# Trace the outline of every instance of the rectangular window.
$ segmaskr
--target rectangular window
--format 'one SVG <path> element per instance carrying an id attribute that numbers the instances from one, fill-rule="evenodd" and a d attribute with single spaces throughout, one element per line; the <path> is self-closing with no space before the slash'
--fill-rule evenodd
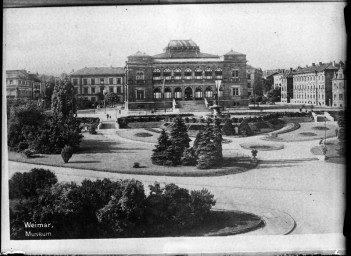
<path id="1" fill-rule="evenodd" d="M 112 93 L 113 91 L 113 87 L 109 87 L 109 92 Z"/>
<path id="2" fill-rule="evenodd" d="M 343 100 L 343 94 L 339 94 L 339 100 Z"/>
<path id="3" fill-rule="evenodd" d="M 94 94 L 95 94 L 95 87 L 91 87 L 91 93 Z"/>
<path id="4" fill-rule="evenodd" d="M 239 76 L 239 70 L 233 70 L 232 73 L 232 78 L 238 78 Z M 250 75 L 248 73 L 248 79 Z"/>
<path id="5" fill-rule="evenodd" d="M 136 90 L 136 100 L 144 100 L 144 90 Z"/>
<path id="6" fill-rule="evenodd" d="M 78 87 L 74 87 L 74 91 L 77 96 L 78 93 Z"/>
<path id="7" fill-rule="evenodd" d="M 112 85 L 113 83 L 113 78 L 109 78 L 109 84 Z"/>
<path id="8" fill-rule="evenodd" d="M 117 78 L 117 84 L 122 84 L 122 79 L 121 78 Z"/>
<path id="9" fill-rule="evenodd" d="M 95 78 L 91 78 L 91 85 L 95 85 Z"/>
<path id="10" fill-rule="evenodd" d="M 88 88 L 86 86 L 84 89 L 83 87 L 84 93 L 84 94 L 88 94 Z"/>
<path id="11" fill-rule="evenodd" d="M 73 85 L 78 85 L 78 79 L 73 79 Z"/>
<path id="12" fill-rule="evenodd" d="M 232 88 L 232 95 L 234 96 L 238 96 L 239 94 L 239 88 Z"/>
<path id="13" fill-rule="evenodd" d="M 100 84 L 104 84 L 104 78 L 100 78 Z"/>
<path id="14" fill-rule="evenodd" d="M 122 93 L 121 89 L 123 88 L 121 86 L 117 86 L 117 94 L 121 94 Z"/>

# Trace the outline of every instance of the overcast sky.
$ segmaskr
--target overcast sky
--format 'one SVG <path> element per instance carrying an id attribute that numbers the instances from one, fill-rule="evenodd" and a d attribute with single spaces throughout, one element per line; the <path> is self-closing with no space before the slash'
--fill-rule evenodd
<path id="1" fill-rule="evenodd" d="M 55 74 L 92 66 L 123 66 L 128 55 L 133 54 L 139 50 L 151 55 L 161 53 L 170 40 L 191 39 L 200 46 L 201 52 L 222 55 L 231 50 L 246 54 L 248 64 L 265 69 L 297 67 L 313 63 L 346 60 L 346 35 L 343 12 L 346 3 L 338 2 L 320 3 L 234 4 L 174 5 L 144 6 L 70 7 L 46 8 L 6 9 L 5 14 L 4 37 L 5 69 L 26 69 L 32 72 Z"/>

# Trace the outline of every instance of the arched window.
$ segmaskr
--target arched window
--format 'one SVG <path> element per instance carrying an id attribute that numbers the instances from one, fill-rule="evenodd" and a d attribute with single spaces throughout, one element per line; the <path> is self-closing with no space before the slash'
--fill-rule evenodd
<path id="1" fill-rule="evenodd" d="M 167 100 L 168 99 L 172 98 L 172 92 L 170 88 L 168 87 L 164 89 L 164 96 Z"/>
<path id="2" fill-rule="evenodd" d="M 198 99 L 203 97 L 203 93 L 201 88 L 199 86 L 197 89 L 196 87 L 195 94 L 195 98 L 197 98 Z"/>
<path id="3" fill-rule="evenodd" d="M 153 72 L 153 80 L 161 80 L 161 70 L 159 69 L 154 69 Z"/>
<path id="4" fill-rule="evenodd" d="M 208 86 L 205 91 L 205 97 L 208 98 L 212 98 L 213 96 L 212 88 L 209 86 Z"/>
<path id="5" fill-rule="evenodd" d="M 219 89 L 219 92 L 218 97 L 223 97 L 223 89 L 222 85 Z"/>
<path id="6" fill-rule="evenodd" d="M 170 80 L 171 78 L 171 70 L 167 68 L 166 70 L 165 68 L 163 75 L 165 80 Z"/>
<path id="7" fill-rule="evenodd" d="M 144 72 L 142 71 L 137 71 L 136 74 L 136 80 L 144 80 Z"/>
<path id="8" fill-rule="evenodd" d="M 192 79 L 192 70 L 190 68 L 186 68 L 184 72 L 184 75 L 185 79 Z"/>
<path id="9" fill-rule="evenodd" d="M 158 87 L 159 88 L 155 88 L 154 91 L 154 99 L 161 99 L 162 97 L 161 89 Z"/>
<path id="10" fill-rule="evenodd" d="M 221 68 L 217 68 L 215 71 L 215 78 L 218 79 L 222 79 L 222 69 Z"/>
<path id="11" fill-rule="evenodd" d="M 212 69 L 210 68 L 206 68 L 205 71 L 205 78 L 208 79 L 212 79 Z"/>
<path id="12" fill-rule="evenodd" d="M 182 89 L 180 87 L 176 87 L 178 88 L 175 88 L 174 93 L 175 91 L 175 98 L 177 99 L 181 99 L 182 97 Z"/>
<path id="13" fill-rule="evenodd" d="M 174 73 L 174 79 L 179 80 L 180 80 L 182 76 L 181 69 L 177 68 L 173 71 Z"/>
<path id="14" fill-rule="evenodd" d="M 196 68 L 195 71 L 195 79 L 202 79 L 203 72 L 200 68 Z"/>

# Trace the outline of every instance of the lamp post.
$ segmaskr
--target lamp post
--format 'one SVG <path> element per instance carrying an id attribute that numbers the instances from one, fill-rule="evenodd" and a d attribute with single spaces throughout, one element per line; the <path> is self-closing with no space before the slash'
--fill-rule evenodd
<path id="1" fill-rule="evenodd" d="M 127 64 L 124 68 L 125 72 L 125 108 L 124 106 L 125 110 L 128 110 L 128 66 Z"/>
<path id="2" fill-rule="evenodd" d="M 107 95 L 105 88 L 103 91 L 104 101 L 105 113 L 106 115 L 106 93 Z"/>
<path id="3" fill-rule="evenodd" d="M 325 132 L 325 136 L 324 143 L 326 146 L 326 119 L 324 120 L 325 122 L 325 130 L 324 128 Z"/>

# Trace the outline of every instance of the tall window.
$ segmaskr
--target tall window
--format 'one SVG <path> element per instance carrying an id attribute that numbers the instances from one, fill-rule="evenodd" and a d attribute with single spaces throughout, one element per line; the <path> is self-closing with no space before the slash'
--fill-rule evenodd
<path id="1" fill-rule="evenodd" d="M 78 87 L 74 87 L 74 91 L 77 96 L 78 94 Z"/>
<path id="2" fill-rule="evenodd" d="M 195 79 L 202 79 L 202 70 L 200 68 L 196 68 L 195 71 Z"/>
<path id="3" fill-rule="evenodd" d="M 153 80 L 161 80 L 161 70 L 159 69 L 154 69 L 153 72 Z"/>
<path id="4" fill-rule="evenodd" d="M 91 78 L 91 85 L 95 85 L 95 78 Z"/>
<path id="5" fill-rule="evenodd" d="M 239 88 L 232 88 L 232 95 L 234 96 L 238 96 L 239 94 Z"/>
<path id="6" fill-rule="evenodd" d="M 343 94 L 339 94 L 339 100 L 343 100 Z"/>
<path id="7" fill-rule="evenodd" d="M 215 71 L 215 78 L 218 79 L 222 79 L 222 69 L 221 68 L 217 68 Z"/>
<path id="8" fill-rule="evenodd" d="M 83 79 L 83 85 L 87 85 L 87 79 Z"/>
<path id="9" fill-rule="evenodd" d="M 110 85 L 115 84 L 113 82 L 113 78 L 109 78 L 109 83 Z"/>
<path id="10" fill-rule="evenodd" d="M 172 93 L 170 88 L 166 87 L 168 88 L 165 88 L 164 92 L 164 96 L 166 99 L 170 99 L 172 97 Z"/>
<path id="11" fill-rule="evenodd" d="M 175 98 L 178 99 L 182 98 L 182 91 L 180 87 L 176 87 L 178 88 L 175 88 Z"/>
<path id="12" fill-rule="evenodd" d="M 121 94 L 122 93 L 122 89 L 121 91 L 122 87 L 121 86 L 117 86 L 117 94 Z"/>
<path id="13" fill-rule="evenodd" d="M 91 93 L 94 94 L 95 94 L 95 87 L 91 87 Z"/>
<path id="14" fill-rule="evenodd" d="M 171 70 L 167 68 L 166 70 L 165 68 L 163 75 L 165 80 L 170 80 L 171 78 Z"/>
<path id="15" fill-rule="evenodd" d="M 206 88 L 205 93 L 205 97 L 210 98 L 214 97 L 213 96 L 212 88 L 210 86 Z"/>
<path id="16" fill-rule="evenodd" d="M 208 79 L 212 79 L 212 69 L 208 68 L 206 68 L 205 73 L 205 78 Z"/>
<path id="17" fill-rule="evenodd" d="M 202 93 L 202 89 L 201 88 L 197 88 L 195 91 L 195 98 L 200 98 L 204 97 L 202 96 L 203 94 Z"/>
<path id="18" fill-rule="evenodd" d="M 144 90 L 136 90 L 136 100 L 144 100 Z"/>
<path id="19" fill-rule="evenodd" d="M 109 87 L 109 92 L 112 93 L 113 93 L 113 87 Z"/>
<path id="20" fill-rule="evenodd" d="M 154 91 L 154 99 L 161 99 L 162 95 L 161 90 L 160 88 L 155 88 Z"/>
<path id="21" fill-rule="evenodd" d="M 177 68 L 174 70 L 174 79 L 179 80 L 180 80 L 182 76 L 181 71 L 181 69 Z"/>
<path id="22" fill-rule="evenodd" d="M 192 70 L 190 68 L 186 68 L 188 69 L 185 69 L 184 73 L 185 79 L 192 79 Z"/>
<path id="23" fill-rule="evenodd" d="M 78 85 L 78 79 L 73 79 L 73 85 Z"/>
<path id="24" fill-rule="evenodd" d="M 136 74 L 136 80 L 144 80 L 144 72 L 142 71 L 137 71 Z"/>
<path id="25" fill-rule="evenodd" d="M 100 78 L 100 84 L 104 84 L 104 78 Z"/>
<path id="26" fill-rule="evenodd" d="M 83 87 L 84 93 L 84 94 L 88 94 L 88 88 L 86 86 L 84 89 Z"/>

